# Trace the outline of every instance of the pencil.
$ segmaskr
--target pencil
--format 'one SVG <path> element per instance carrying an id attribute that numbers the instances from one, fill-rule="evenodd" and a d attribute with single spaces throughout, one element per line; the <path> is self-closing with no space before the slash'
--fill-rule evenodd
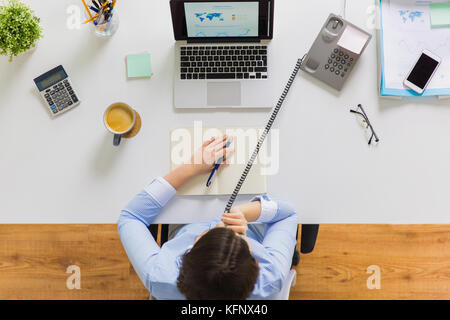
<path id="1" fill-rule="evenodd" d="M 100 15 L 98 14 L 90 18 L 84 22 L 85 24 L 92 21 L 98 17 Z"/>
<path id="2" fill-rule="evenodd" d="M 92 16 L 88 7 L 85 2 L 85 0 L 82 0 L 84 6 L 90 18 L 92 19 Z"/>

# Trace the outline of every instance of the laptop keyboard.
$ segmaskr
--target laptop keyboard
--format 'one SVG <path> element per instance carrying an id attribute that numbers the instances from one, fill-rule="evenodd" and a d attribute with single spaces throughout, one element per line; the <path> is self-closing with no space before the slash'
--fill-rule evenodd
<path id="1" fill-rule="evenodd" d="M 181 46 L 180 50 L 181 69 L 180 80 L 187 80 L 222 79 L 267 79 L 267 46 L 258 45 L 252 46 Z"/>

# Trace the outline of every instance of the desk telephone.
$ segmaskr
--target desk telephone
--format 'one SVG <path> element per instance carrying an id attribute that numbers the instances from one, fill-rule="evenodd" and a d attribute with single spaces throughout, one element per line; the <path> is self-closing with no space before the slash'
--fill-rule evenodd
<path id="1" fill-rule="evenodd" d="M 337 90 L 341 90 L 352 69 L 369 42 L 372 36 L 368 33 L 347 21 L 336 15 L 330 14 L 305 58 L 305 62 L 302 64 L 301 69 L 321 81 L 327 84 Z"/>

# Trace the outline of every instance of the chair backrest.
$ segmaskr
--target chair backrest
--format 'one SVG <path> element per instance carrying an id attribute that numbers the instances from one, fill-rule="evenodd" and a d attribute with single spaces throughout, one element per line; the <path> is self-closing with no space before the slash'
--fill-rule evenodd
<path id="1" fill-rule="evenodd" d="M 295 285 L 296 281 L 296 278 L 297 274 L 295 269 L 291 269 L 288 275 L 284 281 L 283 286 L 281 290 L 278 294 L 273 297 L 273 300 L 288 300 L 291 287 Z"/>
<path id="2" fill-rule="evenodd" d="M 273 296 L 273 300 L 289 300 L 289 298 L 290 288 L 294 286 L 296 282 L 296 278 L 297 274 L 295 269 L 291 269 L 288 275 L 283 283 L 283 287 L 279 293 Z M 156 300 L 158 299 L 154 298 L 150 295 L 149 300 Z"/>

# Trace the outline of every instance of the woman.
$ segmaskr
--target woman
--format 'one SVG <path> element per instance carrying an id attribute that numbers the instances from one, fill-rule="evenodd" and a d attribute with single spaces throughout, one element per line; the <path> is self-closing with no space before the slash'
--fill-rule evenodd
<path id="1" fill-rule="evenodd" d="M 272 200 L 265 195 L 256 197 L 249 203 L 232 208 L 229 213 L 221 213 L 211 221 L 186 225 L 177 230 L 172 239 L 167 241 L 160 249 L 147 228 L 175 194 L 177 189 L 194 177 L 211 171 L 218 159 L 229 156 L 233 151 L 232 147 L 226 147 L 228 136 L 213 138 L 205 142 L 193 156 L 190 163 L 181 166 L 163 177 L 156 178 L 131 200 L 129 204 L 123 209 L 118 222 L 118 227 L 122 243 L 133 266 L 141 280 L 151 293 L 153 298 L 161 299 L 270 299 L 281 290 L 283 282 L 289 271 L 295 247 L 298 216 L 291 206 L 284 202 Z M 260 224 L 247 224 L 253 221 Z M 194 159 L 202 159 L 195 163 Z"/>

